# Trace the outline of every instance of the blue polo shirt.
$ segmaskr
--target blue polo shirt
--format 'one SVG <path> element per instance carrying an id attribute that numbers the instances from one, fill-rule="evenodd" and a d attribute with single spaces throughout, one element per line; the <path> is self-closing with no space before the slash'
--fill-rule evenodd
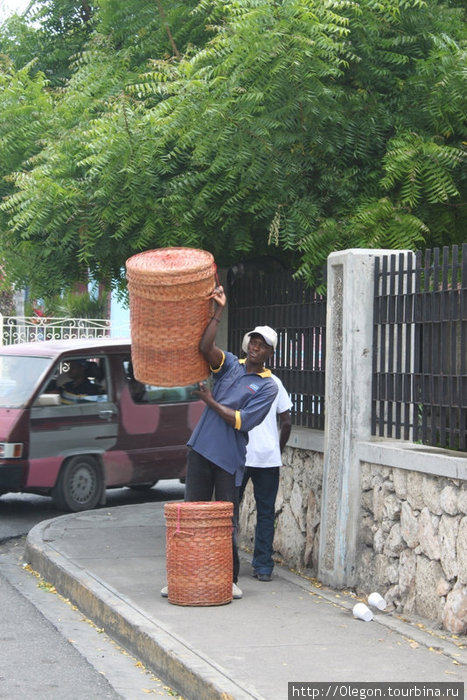
<path id="1" fill-rule="evenodd" d="M 201 417 L 188 442 L 188 446 L 229 473 L 235 474 L 235 484 L 240 486 L 243 476 L 249 431 L 264 420 L 278 391 L 270 370 L 265 369 L 260 373 L 247 373 L 245 361 L 226 351 L 221 366 L 216 370 L 211 369 L 214 380 L 212 394 L 216 401 L 235 410 L 236 414 L 235 428 L 231 426 L 212 409 L 206 406 Z"/>

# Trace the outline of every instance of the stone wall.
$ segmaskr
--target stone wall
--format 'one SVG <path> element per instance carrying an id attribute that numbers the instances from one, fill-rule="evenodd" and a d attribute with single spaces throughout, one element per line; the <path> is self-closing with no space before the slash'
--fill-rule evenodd
<path id="1" fill-rule="evenodd" d="M 360 508 L 358 524 L 354 580 L 345 585 L 364 597 L 374 590 L 381 593 L 397 612 L 425 619 L 455 634 L 467 634 L 467 481 L 465 477 L 467 464 L 463 455 L 449 457 L 442 453 L 426 454 L 415 446 L 378 441 L 360 445 Z M 285 449 L 278 496 L 276 501 L 275 560 L 283 565 L 319 579 L 320 533 L 322 499 L 324 471 L 324 455 L 316 438 L 294 428 L 289 446 Z M 247 487 L 240 511 L 240 546 L 251 552 L 253 548 L 256 513 L 251 482 Z M 368 456 L 377 457 L 379 463 L 368 461 Z"/>
<path id="2" fill-rule="evenodd" d="M 357 571 L 357 588 L 365 592 L 376 589 L 400 612 L 421 616 L 441 625 L 454 634 L 467 633 L 467 482 L 457 479 L 365 463 L 361 465 L 362 504 L 358 542 Z"/>
<path id="3" fill-rule="evenodd" d="M 274 543 L 274 559 L 290 568 L 300 570 L 307 569 L 313 575 L 317 574 L 319 543 L 320 508 L 323 471 L 323 457 L 322 453 L 287 447 L 283 453 L 284 465 L 281 469 L 280 482 L 276 505 L 276 521 Z M 249 551 L 253 549 L 256 514 L 252 485 L 249 481 L 240 509 L 240 522 L 239 545 Z"/>

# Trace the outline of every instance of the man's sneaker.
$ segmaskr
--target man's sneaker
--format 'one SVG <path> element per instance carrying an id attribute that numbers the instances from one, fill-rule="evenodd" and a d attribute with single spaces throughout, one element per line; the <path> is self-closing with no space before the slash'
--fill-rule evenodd
<path id="1" fill-rule="evenodd" d="M 232 583 L 232 595 L 233 599 L 240 599 L 243 597 L 243 593 L 236 583 Z"/>
<path id="2" fill-rule="evenodd" d="M 272 573 L 260 573 L 256 571 L 254 571 L 253 575 L 258 581 L 265 582 L 270 582 L 272 579 Z"/>
<path id="3" fill-rule="evenodd" d="M 160 593 L 162 597 L 167 598 L 168 596 L 168 586 L 166 586 L 161 589 Z"/>

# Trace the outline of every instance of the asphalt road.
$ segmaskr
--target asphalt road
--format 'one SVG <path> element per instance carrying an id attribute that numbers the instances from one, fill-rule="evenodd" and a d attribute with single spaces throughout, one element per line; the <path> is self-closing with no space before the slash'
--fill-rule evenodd
<path id="1" fill-rule="evenodd" d="M 114 700 L 121 697 L 113 688 L 103 675 L 96 671 L 63 635 L 59 633 L 37 608 L 20 593 L 4 576 L 0 574 L 0 606 L 2 610 L 2 621 L 0 639 L 2 648 L 0 678 L 0 697 L 12 699 L 29 698 L 37 700 L 49 700 L 63 698 L 94 698 Z"/>
<path id="2" fill-rule="evenodd" d="M 35 575 L 22 559 L 25 537 L 32 527 L 43 520 L 61 516 L 63 512 L 56 510 L 49 498 L 24 494 L 6 494 L 0 498 L 0 611 L 2 609 L 0 631 L 0 697 L 9 700 L 95 700 L 141 700 L 150 694 L 166 698 L 179 698 L 176 693 L 100 630 L 78 610 L 58 594 L 52 586 Z M 125 505 L 143 502 L 174 500 L 183 498 L 184 487 L 177 481 L 166 481 L 144 492 L 121 489 L 108 491 L 107 506 Z"/>
<path id="3" fill-rule="evenodd" d="M 29 494 L 19 494 L 9 493 L 0 497 L 0 542 L 27 534 L 34 525 L 44 520 L 57 517 L 66 513 L 56 509 L 53 504 L 51 498 Z M 102 507 L 126 505 L 138 503 L 156 502 L 183 499 L 184 487 L 179 480 L 162 480 L 152 488 L 144 491 L 136 491 L 128 488 L 112 489 L 107 489 L 107 505 Z"/>

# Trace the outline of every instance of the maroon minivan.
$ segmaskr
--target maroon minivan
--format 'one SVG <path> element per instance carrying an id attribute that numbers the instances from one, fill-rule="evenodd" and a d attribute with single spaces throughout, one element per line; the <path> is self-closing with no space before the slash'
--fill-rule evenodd
<path id="1" fill-rule="evenodd" d="M 135 380 L 132 370 L 130 339 L 100 339 L 43 341 L 0 347 L 0 495 L 9 492 L 26 492 L 52 496 L 58 509 L 73 511 L 91 509 L 105 502 L 107 488 L 126 486 L 147 489 L 161 479 L 184 478 L 186 469 L 186 443 L 202 412 L 204 404 L 191 394 L 195 386 L 168 388 L 145 385 Z"/>

